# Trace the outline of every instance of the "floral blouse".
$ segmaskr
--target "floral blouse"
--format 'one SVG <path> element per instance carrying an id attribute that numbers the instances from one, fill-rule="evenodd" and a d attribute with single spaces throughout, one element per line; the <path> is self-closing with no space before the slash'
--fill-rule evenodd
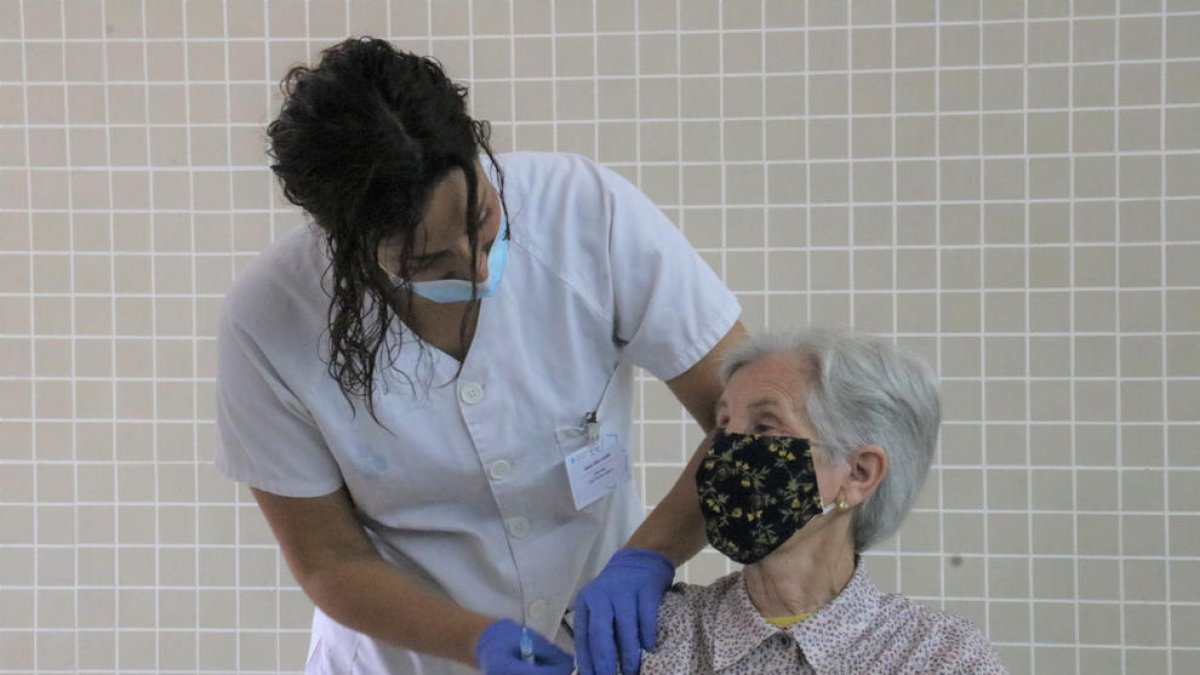
<path id="1" fill-rule="evenodd" d="M 898 594 L 885 594 L 874 584 L 861 563 L 849 583 L 832 602 L 807 619 L 783 630 L 770 625 L 752 604 L 740 571 L 726 576 L 707 587 L 678 583 L 667 593 L 660 608 L 656 651 L 643 654 L 641 675 L 682 674 L 788 673 L 847 674 L 939 673 L 1002 674 L 1008 673 L 982 632 L 966 618 L 920 605 Z"/>

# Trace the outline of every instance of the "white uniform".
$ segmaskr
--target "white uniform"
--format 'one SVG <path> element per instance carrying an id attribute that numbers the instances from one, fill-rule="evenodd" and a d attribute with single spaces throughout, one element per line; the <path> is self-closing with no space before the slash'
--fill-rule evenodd
<path id="1" fill-rule="evenodd" d="M 301 226 L 272 244 L 242 273 L 227 296 L 219 331 L 217 467 L 231 478 L 271 493 L 294 497 L 324 496 L 346 484 L 368 534 L 383 557 L 465 607 L 522 622 L 553 637 L 577 590 L 594 577 L 644 516 L 632 481 L 580 511 L 575 507 L 563 458 L 589 443 L 583 416 L 595 410 L 601 433 L 629 448 L 633 365 L 642 366 L 663 381 L 679 376 L 712 349 L 741 313 L 735 298 L 674 227 L 641 192 L 617 174 L 576 155 L 517 153 L 501 156 L 511 231 L 509 259 L 496 296 L 483 300 L 474 340 L 457 379 L 458 361 L 430 346 L 424 352 L 407 337 L 394 369 L 381 373 L 375 408 L 384 430 L 357 401 L 353 411 L 327 370 L 327 256 L 322 233 L 312 225 Z M 309 673 L 473 673 L 453 662 L 401 650 L 341 626 L 316 610 L 308 668 Z"/>

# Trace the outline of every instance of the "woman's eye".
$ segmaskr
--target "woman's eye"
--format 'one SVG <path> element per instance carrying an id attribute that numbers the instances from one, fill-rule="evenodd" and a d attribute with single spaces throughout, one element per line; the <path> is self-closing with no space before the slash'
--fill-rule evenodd
<path id="1" fill-rule="evenodd" d="M 754 427 L 754 433 L 759 434 L 764 434 L 769 433 L 774 428 L 767 424 L 758 423 Z"/>

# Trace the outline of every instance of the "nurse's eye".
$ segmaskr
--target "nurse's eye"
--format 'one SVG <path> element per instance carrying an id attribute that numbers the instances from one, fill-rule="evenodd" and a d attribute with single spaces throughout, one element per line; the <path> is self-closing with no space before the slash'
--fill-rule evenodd
<path id="1" fill-rule="evenodd" d="M 774 427 L 772 425 L 763 423 L 756 423 L 753 428 L 753 433 L 762 435 L 769 434 L 773 431 Z"/>
<path id="2" fill-rule="evenodd" d="M 469 281 L 471 280 L 466 271 L 459 269 L 451 268 L 437 273 L 437 278 L 444 280 L 456 280 Z"/>
<path id="3" fill-rule="evenodd" d="M 437 266 L 425 265 L 413 270 L 409 276 L 410 280 L 415 281 L 423 281 L 441 279 L 444 273 Z"/>
<path id="4" fill-rule="evenodd" d="M 432 278 L 437 276 L 440 265 L 435 262 L 419 261 L 409 262 L 410 277 L 424 276 Z"/>

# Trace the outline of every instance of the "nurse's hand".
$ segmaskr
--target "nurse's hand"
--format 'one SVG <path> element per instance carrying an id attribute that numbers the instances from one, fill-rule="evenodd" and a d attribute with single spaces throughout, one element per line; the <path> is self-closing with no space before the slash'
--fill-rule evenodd
<path id="1" fill-rule="evenodd" d="M 523 627 L 510 619 L 499 619 L 484 630 L 475 646 L 475 653 L 478 666 L 485 675 L 569 675 L 573 670 L 574 662 L 571 656 L 536 632 L 531 631 L 533 663 L 528 663 L 522 657 L 520 644 Z"/>
<path id="2" fill-rule="evenodd" d="M 641 650 L 653 651 L 656 640 L 657 614 L 663 596 L 673 580 L 675 568 L 666 557 L 654 551 L 636 548 L 623 548 L 616 553 L 597 577 L 580 591 L 576 598 L 574 616 L 574 636 L 578 668 L 581 675 L 613 675 L 616 671 L 619 648 L 621 669 L 624 675 L 635 675 L 639 671 Z"/>

